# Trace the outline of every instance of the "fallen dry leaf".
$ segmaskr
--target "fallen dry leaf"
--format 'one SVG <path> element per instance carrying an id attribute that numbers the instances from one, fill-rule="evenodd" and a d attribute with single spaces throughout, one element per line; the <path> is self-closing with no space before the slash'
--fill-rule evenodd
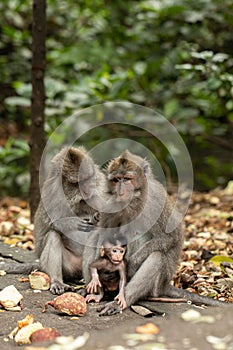
<path id="1" fill-rule="evenodd" d="M 14 232 L 14 224 L 12 222 L 8 221 L 4 221 L 0 223 L 0 235 L 5 236 L 9 236 L 13 234 Z"/>
<path id="2" fill-rule="evenodd" d="M 28 346 L 23 349 L 25 350 L 45 350 L 49 348 L 42 347 Z"/>
<path id="3" fill-rule="evenodd" d="M 12 238 L 6 237 L 8 238 L 4 239 L 4 243 L 10 245 L 14 246 L 15 245 L 19 242 L 20 242 L 20 239 L 18 238 Z"/>
<path id="4" fill-rule="evenodd" d="M 141 326 L 136 327 L 136 332 L 140 334 L 158 334 L 159 332 L 159 328 L 155 325 L 152 323 L 147 323 Z"/>
<path id="5" fill-rule="evenodd" d="M 18 281 L 21 283 L 29 282 L 29 278 L 27 277 L 21 277 L 17 279 L 19 280 Z"/>
<path id="6" fill-rule="evenodd" d="M 229 301 L 233 298 L 233 288 L 222 288 L 218 283 L 218 279 L 226 277 L 226 270 L 220 266 L 216 266 L 210 261 L 211 257 L 215 262 L 215 256 L 224 256 L 223 261 L 233 259 L 233 214 L 232 195 L 226 194 L 225 190 L 218 189 L 208 193 L 193 192 L 189 209 L 184 219 L 184 246 L 182 256 L 182 261 L 174 277 L 174 286 L 186 289 L 201 294 L 209 296 L 214 296 L 218 299 Z"/>
<path id="7" fill-rule="evenodd" d="M 22 320 L 20 320 L 17 322 L 18 326 L 18 330 L 19 330 L 24 327 L 28 325 L 33 323 L 34 322 L 34 318 L 33 315 L 28 315 Z"/>

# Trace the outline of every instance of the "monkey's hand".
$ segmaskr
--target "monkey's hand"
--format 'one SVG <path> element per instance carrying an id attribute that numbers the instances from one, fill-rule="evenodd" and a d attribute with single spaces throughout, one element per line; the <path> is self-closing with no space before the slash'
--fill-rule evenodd
<path id="1" fill-rule="evenodd" d="M 69 290 L 74 291 L 74 288 L 71 286 L 58 281 L 55 281 L 51 283 L 50 290 L 52 294 L 56 294 L 59 295 L 64 293 L 64 292 Z"/>
<path id="2" fill-rule="evenodd" d="M 98 288 L 101 288 L 102 286 L 98 276 L 98 273 L 97 275 L 93 275 L 92 278 L 92 279 L 87 286 L 86 289 L 89 294 L 94 294 L 98 292 Z"/>
<path id="3" fill-rule="evenodd" d="M 122 312 L 122 308 L 118 305 L 116 301 L 112 301 L 98 308 L 97 311 L 99 312 L 99 316 L 110 316 L 115 314 L 120 313 Z"/>
<path id="4" fill-rule="evenodd" d="M 95 225 L 95 224 L 91 217 L 82 218 L 78 217 L 66 217 L 55 220 L 51 225 L 52 229 L 54 229 L 54 230 L 62 233 L 69 236 L 70 232 L 77 231 L 89 232 L 94 229 Z"/>
<path id="5" fill-rule="evenodd" d="M 120 305 L 121 309 L 123 310 L 127 308 L 127 305 L 123 294 L 121 293 L 120 293 L 113 299 L 116 300 L 118 305 Z"/>
<path id="6" fill-rule="evenodd" d="M 88 232 L 92 231 L 94 228 L 95 227 L 92 221 L 88 218 L 83 218 L 85 219 L 80 219 L 78 225 L 78 227 L 77 227 L 79 231 Z"/>

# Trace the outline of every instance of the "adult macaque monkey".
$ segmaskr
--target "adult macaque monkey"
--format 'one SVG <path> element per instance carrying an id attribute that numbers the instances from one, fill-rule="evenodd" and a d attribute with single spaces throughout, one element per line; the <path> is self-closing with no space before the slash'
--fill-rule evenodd
<path id="1" fill-rule="evenodd" d="M 183 238 L 181 227 L 175 221 L 175 216 L 172 216 L 174 221 L 173 229 L 170 233 L 166 231 L 166 226 L 169 219 L 171 220 L 172 207 L 171 203 L 163 186 L 154 178 L 148 161 L 126 150 L 121 155 L 110 162 L 107 169 L 108 189 L 110 195 L 118 210 L 114 212 L 101 214 L 97 229 L 90 237 L 87 245 L 84 250 L 83 257 L 83 272 L 86 282 L 90 282 L 90 276 L 88 267 L 99 255 L 99 246 L 106 234 L 113 233 L 118 230 L 122 234 L 126 236 L 127 242 L 127 260 L 128 264 L 127 271 L 129 279 L 125 289 L 125 298 L 127 307 L 147 296 L 160 297 L 184 298 L 193 302 L 211 305 L 223 305 L 222 302 L 206 297 L 197 295 L 170 285 L 170 282 L 176 269 L 181 253 Z M 100 311 L 100 315 L 110 315 L 119 312 L 122 308 L 114 301 L 104 305 Z"/>
<path id="2" fill-rule="evenodd" d="M 126 273 L 126 262 L 124 258 L 126 253 L 126 246 L 124 237 L 119 236 L 117 237 L 109 237 L 104 241 L 100 251 L 100 257 L 89 266 L 92 279 L 86 288 L 88 294 L 86 297 L 86 301 L 89 302 L 93 301 L 98 302 L 103 298 L 105 290 L 110 291 L 115 291 L 119 290 L 119 292 L 115 298 L 114 298 L 122 309 L 126 309 L 126 302 L 124 296 L 124 289 L 126 285 L 127 280 Z"/>
<path id="3" fill-rule="evenodd" d="M 39 268 L 48 274 L 51 280 L 51 287 L 50 289 L 53 294 L 60 294 L 71 287 L 63 281 L 82 277 L 82 251 L 87 238 L 92 232 L 88 233 L 95 223 L 95 216 L 96 210 L 94 208 L 99 198 L 99 193 L 104 190 L 105 182 L 105 178 L 103 174 L 94 163 L 92 159 L 84 148 L 67 147 L 63 149 L 52 159 L 50 169 L 47 177 L 43 185 L 40 202 L 35 215 L 34 225 L 34 229 L 36 253 L 40 260 Z M 2 267 L 9 273 L 27 273 L 37 266 L 32 264 L 31 270 L 29 264 L 18 264 L 13 268 Z"/>

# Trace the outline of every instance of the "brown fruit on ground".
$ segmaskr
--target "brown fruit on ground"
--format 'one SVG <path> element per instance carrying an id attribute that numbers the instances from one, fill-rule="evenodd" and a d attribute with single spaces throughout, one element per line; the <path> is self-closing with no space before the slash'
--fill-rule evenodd
<path id="1" fill-rule="evenodd" d="M 87 306 L 86 302 L 84 297 L 79 294 L 77 294 L 73 292 L 67 292 L 57 297 L 53 300 L 46 303 L 44 308 L 43 311 L 44 313 L 46 310 L 48 305 L 52 306 L 56 310 L 69 315 L 84 316 L 86 312 Z"/>
<path id="2" fill-rule="evenodd" d="M 52 340 L 57 337 L 61 335 L 57 330 L 53 328 L 48 327 L 46 328 L 39 329 L 32 333 L 30 339 L 31 342 L 34 343 L 43 342 Z"/>

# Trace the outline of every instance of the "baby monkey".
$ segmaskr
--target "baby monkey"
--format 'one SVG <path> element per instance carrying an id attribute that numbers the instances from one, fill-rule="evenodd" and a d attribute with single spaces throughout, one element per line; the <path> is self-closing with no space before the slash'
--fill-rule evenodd
<path id="1" fill-rule="evenodd" d="M 104 295 L 104 291 L 115 291 L 119 290 L 118 295 L 114 298 L 123 310 L 127 307 L 124 295 L 124 289 L 126 285 L 127 280 L 126 273 L 126 262 L 125 258 L 126 250 L 126 244 L 122 244 L 126 239 L 122 236 L 118 236 L 105 239 L 101 248 L 100 249 L 100 258 L 97 259 L 89 265 L 92 280 L 89 283 L 86 288 L 87 293 L 90 293 L 86 297 L 86 301 L 88 302 L 92 301 L 96 302 L 100 302 Z"/>

